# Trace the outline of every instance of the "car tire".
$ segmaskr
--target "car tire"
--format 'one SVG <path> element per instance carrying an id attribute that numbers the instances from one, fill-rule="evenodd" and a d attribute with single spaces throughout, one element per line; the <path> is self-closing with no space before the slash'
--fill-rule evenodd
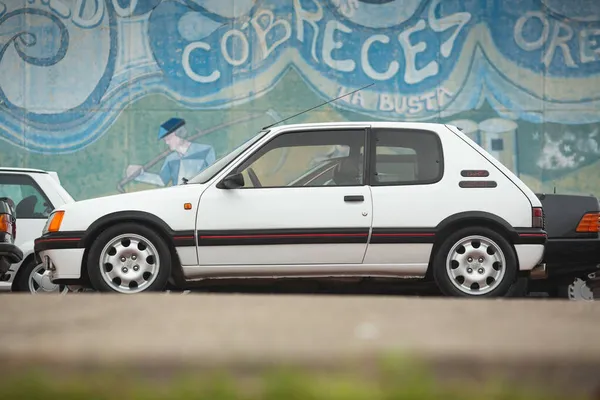
<path id="1" fill-rule="evenodd" d="M 43 265 L 36 263 L 34 259 L 32 259 L 21 265 L 14 282 L 12 290 L 16 292 L 28 292 L 32 294 L 64 294 L 68 291 L 66 286 L 53 284 L 46 278 L 42 278 L 42 274 L 44 270 Z M 38 274 L 36 279 L 33 278 L 34 274 Z"/>
<path id="2" fill-rule="evenodd" d="M 466 297 L 502 297 L 507 296 L 517 277 L 517 258 L 513 247 L 503 236 L 488 228 L 482 227 L 470 227 L 461 229 L 449 235 L 438 248 L 433 260 L 433 273 L 434 279 L 440 290 L 445 296 Z"/>
<path id="3" fill-rule="evenodd" d="M 113 292 L 125 294 L 132 294 L 164 290 L 171 275 L 171 256 L 169 248 L 160 235 L 150 228 L 140 224 L 132 223 L 123 223 L 111 227 L 102 232 L 92 244 L 89 250 L 87 261 L 87 268 L 90 281 L 94 289 L 100 292 Z"/>

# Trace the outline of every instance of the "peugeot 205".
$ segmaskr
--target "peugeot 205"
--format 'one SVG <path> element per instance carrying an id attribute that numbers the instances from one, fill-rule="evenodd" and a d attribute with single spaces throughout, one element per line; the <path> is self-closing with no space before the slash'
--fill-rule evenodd
<path id="1" fill-rule="evenodd" d="M 543 209 L 539 199 L 519 178 L 454 126 L 432 123 L 346 122 L 298 124 L 266 128 L 194 177 L 183 177 L 183 184 L 74 202 L 57 208 L 48 219 L 42 236 L 35 241 L 36 256 L 47 268 L 53 283 L 91 286 L 94 290 L 129 294 L 164 290 L 169 282 L 180 287 L 199 280 L 219 278 L 321 278 L 354 277 L 416 278 L 433 280 L 445 296 L 504 297 L 518 277 L 544 275 L 543 257 L 546 238 Z"/>

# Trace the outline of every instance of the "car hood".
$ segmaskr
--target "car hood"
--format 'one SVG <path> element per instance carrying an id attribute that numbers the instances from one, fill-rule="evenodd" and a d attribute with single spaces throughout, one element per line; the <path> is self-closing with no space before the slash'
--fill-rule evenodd
<path id="1" fill-rule="evenodd" d="M 184 209 L 183 204 L 190 203 L 195 211 L 200 197 L 206 186 L 199 184 L 188 184 L 113 195 L 78 201 L 66 204 L 56 209 L 65 211 L 61 230 L 72 230 L 79 231 L 87 229 L 93 222 L 102 217 L 114 213 L 128 211 L 136 211 L 148 213 L 157 216 L 166 222 L 170 220 L 183 221 L 190 220 L 190 211 Z"/>

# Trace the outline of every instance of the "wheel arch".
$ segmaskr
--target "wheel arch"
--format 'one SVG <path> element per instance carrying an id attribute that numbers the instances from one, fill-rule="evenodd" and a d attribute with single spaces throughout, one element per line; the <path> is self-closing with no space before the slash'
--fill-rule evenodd
<path id="1" fill-rule="evenodd" d="M 81 279 L 88 281 L 87 259 L 92 242 L 96 237 L 109 227 L 116 224 L 129 223 L 134 223 L 142 225 L 154 230 L 164 241 L 168 248 L 171 254 L 172 268 L 172 276 L 176 283 L 180 284 L 183 283 L 183 273 L 180 260 L 174 244 L 173 237 L 174 232 L 164 220 L 157 216 L 143 211 L 122 211 L 105 215 L 92 223 L 85 232 L 81 239 L 81 245 L 85 248 L 82 260 Z"/>
<path id="2" fill-rule="evenodd" d="M 440 222 L 436 227 L 436 238 L 431 251 L 426 277 L 429 280 L 433 278 L 433 268 L 431 268 L 435 255 L 449 233 L 463 228 L 479 226 L 491 229 L 504 237 L 509 243 L 515 253 L 516 253 L 514 245 L 515 238 L 518 238 L 518 234 L 512 226 L 503 218 L 491 213 L 479 211 L 470 211 L 468 212 L 463 212 L 451 215 Z M 520 270 L 518 257 L 516 257 L 518 270 Z"/>
<path id="3" fill-rule="evenodd" d="M 26 265 L 28 265 L 31 261 L 35 262 L 35 255 L 33 251 L 27 254 L 26 254 L 16 270 L 13 270 L 14 274 L 11 285 L 11 291 L 14 292 L 16 291 L 16 284 L 21 275 L 22 275 Z"/>

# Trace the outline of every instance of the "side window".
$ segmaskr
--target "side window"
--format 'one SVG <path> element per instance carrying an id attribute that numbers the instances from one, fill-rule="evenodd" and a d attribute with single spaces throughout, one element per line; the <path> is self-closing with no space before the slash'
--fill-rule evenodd
<path id="1" fill-rule="evenodd" d="M 243 174 L 245 183 L 244 188 L 277 187 L 328 186 L 349 186 L 362 185 L 364 181 L 363 176 L 364 148 L 366 136 L 366 130 L 321 130 L 313 131 L 285 133 L 278 136 L 269 142 L 238 167 L 237 171 Z"/>
<path id="2" fill-rule="evenodd" d="M 22 219 L 46 219 L 49 215 L 53 208 L 51 203 L 43 194 L 35 182 L 29 176 L 19 175 L 5 174 L 7 175 L 0 175 L 0 197 L 9 197 L 15 204 L 17 218 Z"/>
<path id="3" fill-rule="evenodd" d="M 375 147 L 371 181 L 372 185 L 409 185 L 434 183 L 440 180 L 443 174 L 443 156 L 441 143 L 438 136 L 433 132 L 416 130 L 394 129 L 373 129 Z"/>

